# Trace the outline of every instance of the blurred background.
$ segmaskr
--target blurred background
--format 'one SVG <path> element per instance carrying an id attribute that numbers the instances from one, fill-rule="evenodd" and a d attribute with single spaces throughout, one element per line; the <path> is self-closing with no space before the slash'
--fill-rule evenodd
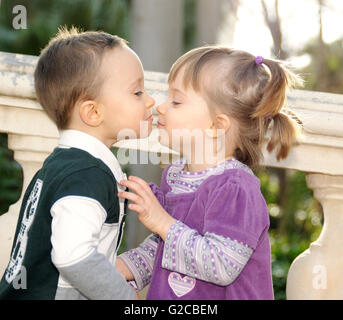
<path id="1" fill-rule="evenodd" d="M 35 55 L 39 55 L 40 51 L 56 33 L 59 26 L 63 25 L 80 27 L 84 30 L 101 30 L 124 37 L 141 58 L 145 70 L 167 72 L 175 60 L 186 51 L 202 44 L 221 44 L 248 51 L 254 54 L 286 60 L 293 64 L 305 80 L 305 90 L 315 90 L 343 94 L 343 1 L 331 0 L 123 0 L 57 0 L 53 1 L 39 0 L 21 0 L 17 1 L 1 0 L 0 5 L 0 51 Z M 317 238 L 321 231 L 323 220 L 322 209 L 319 203 L 313 198 L 312 191 L 306 187 L 305 173 L 290 170 L 266 168 L 255 171 L 261 182 L 261 187 L 269 208 L 271 224 L 269 233 L 272 247 L 272 265 L 275 299 L 286 299 L 285 290 L 287 273 L 291 262 Z M 19 199 L 22 187 L 22 174 L 20 166 L 13 160 L 13 152 L 7 148 L 7 134 L 0 134 L 0 215 L 8 211 L 9 206 Z M 26 28 L 14 29 L 13 20 L 16 15 L 12 10 L 17 5 L 24 5 L 27 15 Z M 130 248 L 133 243 L 127 235 L 122 244 L 120 251 Z M 136 170 L 131 167 L 125 167 L 127 173 Z"/>

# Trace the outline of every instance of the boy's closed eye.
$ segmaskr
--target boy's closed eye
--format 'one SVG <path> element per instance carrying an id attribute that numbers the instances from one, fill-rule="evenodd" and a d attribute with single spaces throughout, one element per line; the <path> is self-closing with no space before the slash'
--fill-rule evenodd
<path id="1" fill-rule="evenodd" d="M 133 94 L 139 97 L 143 94 L 143 91 L 137 91 Z"/>

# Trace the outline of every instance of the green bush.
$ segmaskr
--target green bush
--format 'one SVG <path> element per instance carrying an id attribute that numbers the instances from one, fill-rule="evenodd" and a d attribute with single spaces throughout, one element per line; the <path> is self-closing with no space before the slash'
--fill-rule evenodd
<path id="1" fill-rule="evenodd" d="M 8 211 L 9 206 L 14 203 L 19 199 L 21 193 L 22 185 L 22 172 L 21 168 L 18 163 L 13 160 L 13 152 L 7 148 L 7 135 L 3 134 L 0 134 L 0 215 Z"/>

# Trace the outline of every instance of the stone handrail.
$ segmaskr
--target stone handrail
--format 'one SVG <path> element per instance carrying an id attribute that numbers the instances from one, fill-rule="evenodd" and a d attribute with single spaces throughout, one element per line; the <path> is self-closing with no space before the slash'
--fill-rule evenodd
<path id="1" fill-rule="evenodd" d="M 274 155 L 264 151 L 264 165 L 274 167 L 299 170 L 307 173 L 307 185 L 314 190 L 314 196 L 322 203 L 324 214 L 324 224 L 320 237 L 303 253 L 295 259 L 290 268 L 287 281 L 287 299 L 343 299 L 343 279 L 340 274 L 343 269 L 343 259 L 339 253 L 343 245 L 343 175 L 343 95 L 297 90 L 291 90 L 288 95 L 289 109 L 295 112 L 303 123 L 303 132 L 298 142 L 292 149 L 287 159 L 277 162 Z M 38 58 L 33 56 L 0 52 L 0 132 L 8 133 L 8 146 L 13 151 L 15 160 L 22 166 L 24 179 L 23 186 L 24 191 L 34 174 L 41 166 L 45 159 L 58 143 L 58 130 L 42 109 L 36 99 L 33 84 L 33 73 Z M 0 217 L 0 277 L 7 266 L 21 200 L 11 206 L 8 212 Z M 167 92 L 167 74 L 153 72 L 145 72 L 145 88 L 155 99 L 157 104 L 165 99 Z M 155 128 L 149 139 L 126 141 L 114 146 L 159 153 L 168 158 L 171 151 L 157 143 Z"/>

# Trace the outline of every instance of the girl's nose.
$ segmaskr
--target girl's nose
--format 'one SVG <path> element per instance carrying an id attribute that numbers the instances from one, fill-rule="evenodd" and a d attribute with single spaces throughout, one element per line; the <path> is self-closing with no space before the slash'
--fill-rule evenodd
<path id="1" fill-rule="evenodd" d="M 164 105 L 165 104 L 162 104 L 158 106 L 157 105 L 156 109 L 158 112 L 158 113 L 163 115 L 164 113 L 165 115 L 166 109 Z"/>

